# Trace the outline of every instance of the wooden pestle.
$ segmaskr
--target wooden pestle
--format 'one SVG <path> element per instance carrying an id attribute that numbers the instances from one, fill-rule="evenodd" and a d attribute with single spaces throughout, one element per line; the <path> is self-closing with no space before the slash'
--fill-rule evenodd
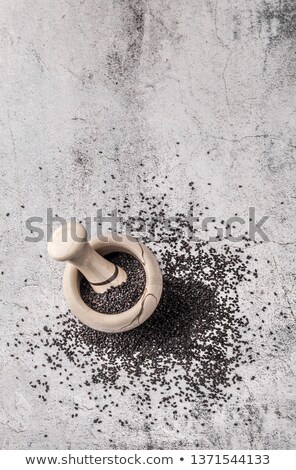
<path id="1" fill-rule="evenodd" d="M 48 243 L 48 252 L 51 257 L 58 261 L 65 261 L 75 266 L 85 277 L 91 285 L 95 292 L 99 293 L 103 293 L 111 287 L 119 286 L 126 281 L 127 277 L 126 273 L 122 268 L 115 265 L 98 254 L 90 245 L 87 241 L 87 233 L 82 224 L 71 222 L 58 228 L 53 234 L 51 239 Z"/>

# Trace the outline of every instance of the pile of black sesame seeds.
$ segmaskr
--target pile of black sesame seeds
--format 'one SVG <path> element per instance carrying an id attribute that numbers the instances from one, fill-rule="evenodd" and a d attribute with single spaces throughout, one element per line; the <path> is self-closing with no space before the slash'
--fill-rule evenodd
<path id="1" fill-rule="evenodd" d="M 68 360 L 81 372 L 80 388 L 90 387 L 94 384 L 100 384 L 106 404 L 100 402 L 98 412 L 102 413 L 109 407 L 110 389 L 120 390 L 122 395 L 128 390 L 135 399 L 136 409 L 141 415 L 143 406 L 152 411 L 152 398 L 158 397 L 157 408 L 171 408 L 174 415 L 180 407 L 186 414 L 188 409 L 196 404 L 214 412 L 215 405 L 230 400 L 229 386 L 242 381 L 236 369 L 243 364 L 254 362 L 256 354 L 244 336 L 250 330 L 248 318 L 239 311 L 238 287 L 241 282 L 250 280 L 253 276 L 257 277 L 257 271 L 252 272 L 247 266 L 252 256 L 243 256 L 244 248 L 218 244 L 217 248 L 205 241 L 191 242 L 182 233 L 187 223 L 185 214 L 177 213 L 178 227 L 168 232 L 164 220 L 169 199 L 165 193 L 160 198 L 141 195 L 142 208 L 139 215 L 143 223 L 155 216 L 155 226 L 158 232 L 158 239 L 154 243 L 144 234 L 140 241 L 148 244 L 159 260 L 163 275 L 164 285 L 162 297 L 154 314 L 140 327 L 124 333 L 110 334 L 95 331 L 80 323 L 70 311 L 64 313 L 56 306 L 57 315 L 52 318 L 52 328 L 46 326 L 32 338 L 26 341 L 27 353 L 34 356 L 36 349 L 41 349 L 49 368 L 59 374 L 61 385 L 66 383 L 71 391 L 77 391 L 77 377 L 72 381 L 72 374 L 67 371 Z M 42 378 L 31 382 L 32 388 L 39 390 L 39 398 L 46 402 L 50 386 L 43 369 Z M 124 215 L 131 205 L 127 196 L 119 214 Z M 199 205 L 192 202 L 188 210 L 195 212 Z M 79 403 L 75 403 L 75 412 L 72 417 L 78 416 Z M 138 393 L 139 385 L 146 391 L 142 395 Z M 92 392 L 88 392 L 90 399 L 97 399 Z M 245 236 L 245 247 L 251 243 Z M 95 418 L 95 423 L 100 424 L 99 418 Z M 151 413 L 145 417 L 152 419 Z M 194 189 L 192 182 L 189 188 Z"/>
<path id="2" fill-rule="evenodd" d="M 133 307 L 140 299 L 145 287 L 145 270 L 139 261 L 131 255 L 124 253 L 117 252 L 107 255 L 106 257 L 109 261 L 124 269 L 127 275 L 127 281 L 118 286 L 109 288 L 108 290 L 101 294 L 97 294 L 92 288 L 88 281 L 84 278 L 82 279 L 80 287 L 81 295 L 82 300 L 91 308 L 98 312 L 108 314 L 114 314 L 123 312 Z"/>

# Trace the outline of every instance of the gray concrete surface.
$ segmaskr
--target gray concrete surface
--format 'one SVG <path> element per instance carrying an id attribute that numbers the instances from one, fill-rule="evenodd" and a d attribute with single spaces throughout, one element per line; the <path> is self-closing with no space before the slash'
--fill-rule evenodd
<path id="1" fill-rule="evenodd" d="M 296 91 L 296 10 L 294 1 L 184 0 L 80 0 L 0 0 L 0 52 L 1 212 L 1 317 L 0 446 L 7 449 L 73 448 L 108 448 L 110 434 L 118 448 L 195 448 L 198 440 L 200 448 L 219 448 L 296 449 L 295 249 L 296 241 L 295 207 Z M 271 242 L 249 248 L 258 259 L 259 279 L 251 285 L 242 284 L 240 290 L 241 309 L 252 318 L 256 309 L 249 304 L 249 291 L 254 290 L 257 308 L 270 299 L 272 304 L 265 318 L 276 333 L 278 350 L 265 338 L 266 346 L 256 364 L 241 370 L 245 379 L 240 393 L 234 396 L 234 405 L 227 404 L 214 416 L 195 409 L 195 417 L 183 424 L 177 436 L 173 420 L 170 430 L 160 425 L 147 432 L 144 420 L 137 416 L 133 427 L 122 432 L 115 419 L 105 417 L 104 432 L 98 435 L 92 427 L 93 410 L 82 406 L 79 421 L 70 419 L 74 397 L 52 374 L 50 399 L 44 405 L 28 384 L 35 377 L 32 363 L 21 349 L 18 362 L 10 355 L 16 320 L 28 315 L 24 333 L 29 337 L 44 324 L 45 314 L 51 314 L 53 304 L 66 308 L 61 289 L 62 266 L 52 263 L 47 257 L 46 242 L 27 243 L 25 221 L 31 216 L 45 217 L 47 207 L 63 217 L 93 215 L 93 200 L 106 209 L 114 208 L 111 194 L 120 200 L 122 193 L 134 194 L 136 211 L 141 187 L 136 175 L 141 173 L 140 160 L 161 178 L 168 174 L 168 184 L 176 188 L 171 197 L 176 210 L 186 209 L 190 194 L 184 188 L 189 180 L 195 181 L 197 198 L 211 207 L 214 215 L 225 219 L 237 212 L 245 218 L 253 205 L 259 216 L 266 215 L 270 217 L 265 227 Z M 120 415 L 133 417 L 134 412 L 131 398 L 120 401 Z M 100 192 L 103 181 L 112 172 L 116 178 L 104 196 Z M 258 419 L 247 428 L 242 421 L 255 413 Z M 180 157 L 176 157 L 176 141 L 180 141 Z M 254 368 L 258 380 L 249 381 Z M 235 412 L 239 427 L 233 426 Z M 279 311 L 284 311 L 287 317 L 284 321 Z"/>

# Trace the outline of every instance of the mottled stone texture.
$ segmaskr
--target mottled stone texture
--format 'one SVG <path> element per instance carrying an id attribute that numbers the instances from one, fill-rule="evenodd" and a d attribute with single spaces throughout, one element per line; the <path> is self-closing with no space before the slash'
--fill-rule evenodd
<path id="1" fill-rule="evenodd" d="M 237 448 L 295 449 L 296 445 L 295 258 L 296 234 L 295 218 L 296 26 L 296 9 L 294 0 L 197 0 L 1 0 L 0 31 L 0 61 L 1 105 L 0 109 L 1 157 L 1 331 L 0 436 L 1 448 L 108 448 L 111 433 L 115 448 Z M 167 184 L 175 188 L 171 198 L 175 211 L 186 210 L 191 193 L 187 189 L 187 181 L 195 181 L 195 199 L 210 207 L 214 216 L 226 218 L 236 213 L 248 218 L 248 207 L 255 206 L 258 216 L 270 215 L 265 228 L 271 241 L 249 249 L 256 258 L 259 276 L 256 282 L 242 284 L 240 291 L 241 309 L 252 318 L 268 301 L 272 303 L 265 316 L 276 337 L 277 350 L 268 336 L 253 340 L 265 345 L 256 363 L 239 369 L 243 379 L 240 393 L 233 389 L 233 399 L 214 415 L 199 409 L 191 410 L 191 420 L 166 418 L 171 425 L 148 426 L 144 418 L 135 416 L 132 397 L 111 393 L 119 403 L 118 416 L 104 418 L 104 432 L 99 434 L 93 424 L 93 405 L 86 403 L 79 411 L 79 419 L 70 419 L 75 397 L 48 369 L 51 389 L 47 403 L 43 403 L 28 383 L 37 378 L 32 359 L 20 348 L 18 362 L 12 356 L 16 321 L 25 316 L 28 320 L 19 329 L 28 337 L 44 325 L 45 315 L 51 315 L 55 304 L 66 310 L 61 287 L 62 266 L 48 259 L 45 240 L 39 243 L 26 243 L 25 219 L 34 215 L 45 217 L 47 208 L 66 218 L 75 215 L 81 218 L 95 214 L 94 202 L 108 210 L 120 205 L 124 194 L 134 195 L 134 214 L 140 207 L 141 178 L 152 173 L 168 177 Z M 103 195 L 101 191 L 104 178 L 110 180 L 110 173 L 116 177 Z M 117 418 L 128 418 L 131 424 L 123 429 L 119 427 Z M 151 195 L 159 190 L 146 183 L 145 192 Z M 81 373 L 73 367 L 74 380 L 81 381 Z M 250 291 L 254 292 L 254 306 L 250 305 Z M 88 392 L 81 388 L 80 403 Z M 101 386 L 96 385 L 98 399 Z M 244 425 L 251 416 L 252 424 Z M 256 380 L 249 379 L 256 373 Z"/>

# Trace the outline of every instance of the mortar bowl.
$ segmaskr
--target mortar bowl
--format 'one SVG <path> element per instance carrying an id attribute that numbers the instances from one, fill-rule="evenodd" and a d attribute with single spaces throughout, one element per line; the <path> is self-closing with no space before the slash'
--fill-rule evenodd
<path id="1" fill-rule="evenodd" d="M 82 300 L 80 292 L 80 283 L 83 276 L 78 269 L 69 263 L 67 263 L 64 273 L 63 280 L 63 290 L 66 301 L 71 311 L 82 323 L 95 330 L 110 333 L 118 333 L 130 330 L 137 327 L 147 320 L 154 312 L 159 302 L 162 293 L 163 283 L 162 274 L 157 260 L 155 256 L 149 248 L 130 236 L 125 236 L 112 233 L 104 236 L 104 240 L 94 239 L 89 242 L 92 248 L 102 256 L 115 252 L 123 252 L 135 257 L 140 262 L 144 269 L 146 278 L 144 290 L 141 297 L 133 307 L 121 313 L 109 314 L 101 313 L 93 310 Z"/>

